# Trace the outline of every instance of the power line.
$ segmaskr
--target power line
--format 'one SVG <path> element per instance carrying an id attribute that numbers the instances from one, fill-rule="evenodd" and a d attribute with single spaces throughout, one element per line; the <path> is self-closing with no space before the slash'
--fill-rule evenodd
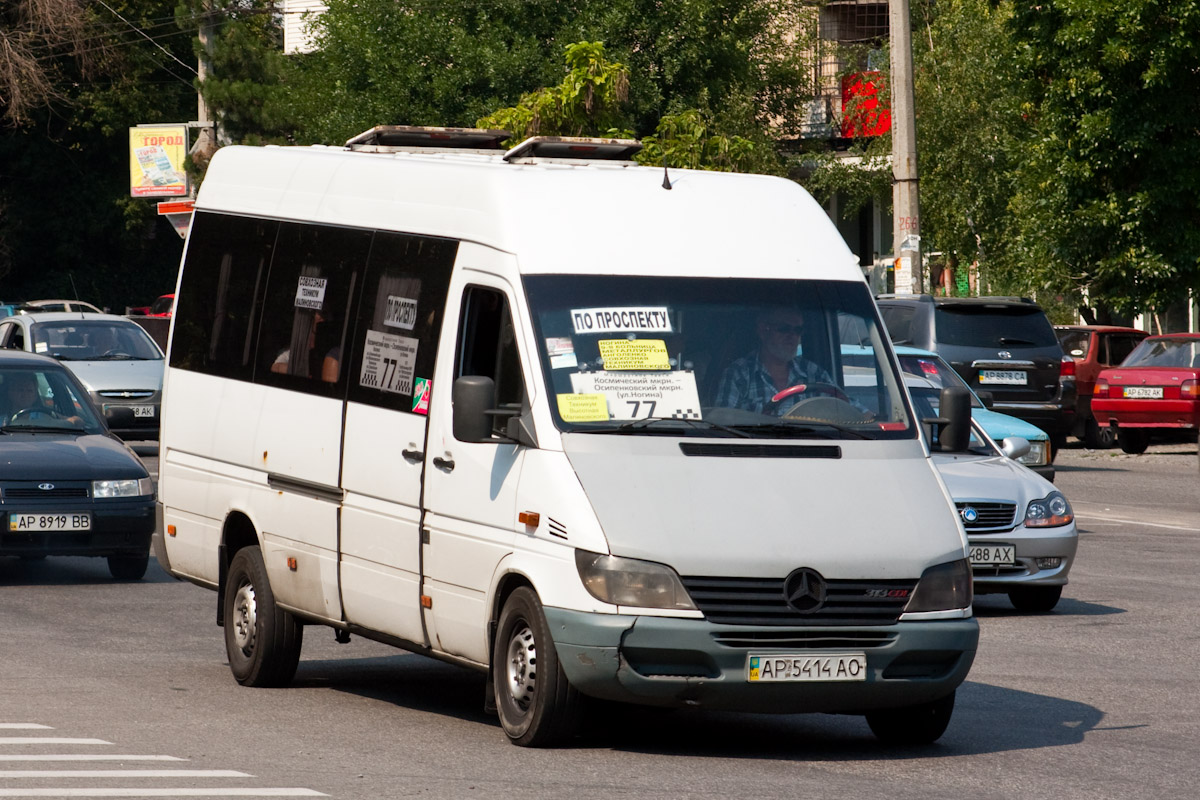
<path id="1" fill-rule="evenodd" d="M 116 11 L 103 0 L 98 0 L 99 3 L 107 9 L 115 16 L 149 41 L 157 48 L 193 74 L 198 76 L 197 70 L 181 60 L 172 53 L 161 46 L 151 37 L 132 23 L 127 20 Z"/>

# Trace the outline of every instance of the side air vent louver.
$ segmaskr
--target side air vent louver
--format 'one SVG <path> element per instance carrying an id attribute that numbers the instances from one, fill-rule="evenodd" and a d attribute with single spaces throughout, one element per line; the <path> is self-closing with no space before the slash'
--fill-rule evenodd
<path id="1" fill-rule="evenodd" d="M 564 540 L 568 538 L 566 529 L 563 524 L 552 518 L 547 518 L 548 523 L 547 532 L 551 535 Z"/>

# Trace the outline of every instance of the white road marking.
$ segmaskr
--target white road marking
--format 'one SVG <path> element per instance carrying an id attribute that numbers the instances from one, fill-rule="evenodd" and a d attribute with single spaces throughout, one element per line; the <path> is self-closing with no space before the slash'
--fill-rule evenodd
<path id="1" fill-rule="evenodd" d="M 11 730 L 29 730 L 33 729 L 52 730 L 52 728 L 48 726 L 32 723 L 0 723 L 0 729 Z"/>
<path id="2" fill-rule="evenodd" d="M 101 739 L 85 738 L 41 737 L 0 737 L 0 746 L 10 744 L 14 745 L 19 744 L 69 744 L 92 745 L 111 745 L 112 743 Z"/>
<path id="3" fill-rule="evenodd" d="M 186 761 L 187 759 L 166 755 L 97 754 L 31 754 L 27 755 L 5 754 L 0 754 L 0 762 L 26 762 L 87 761 Z"/>
<path id="4" fill-rule="evenodd" d="M 32 798 L 37 797 L 63 798 L 70 797 L 117 797 L 121 798 L 144 797 L 326 797 L 330 796 L 310 789 L 269 787 L 260 789 L 242 788 L 217 789 L 175 788 L 144 789 L 138 788 L 57 788 L 35 789 L 0 789 L 0 797 Z"/>
<path id="5" fill-rule="evenodd" d="M 1088 520 L 1094 523 L 1123 524 L 1134 525 L 1192 532 L 1200 532 L 1198 528 L 1189 526 L 1147 522 L 1147 521 L 1108 516 L 1094 516 L 1090 514 L 1080 514 L 1076 513 L 1076 518 L 1082 520 Z"/>
<path id="6" fill-rule="evenodd" d="M 164 769 L 126 770 L 120 769 L 106 770 L 82 769 L 80 770 L 0 770 L 0 779 L 61 777 L 66 778 L 110 778 L 115 777 L 128 778 L 132 777 L 151 778 L 216 777 L 255 777 L 250 774 L 234 770 L 206 769 Z"/>

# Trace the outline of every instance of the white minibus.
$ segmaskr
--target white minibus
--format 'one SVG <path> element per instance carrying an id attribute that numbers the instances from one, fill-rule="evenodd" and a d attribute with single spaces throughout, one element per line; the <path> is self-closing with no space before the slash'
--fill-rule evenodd
<path id="1" fill-rule="evenodd" d="M 966 537 L 930 456 L 931 448 L 964 449 L 969 415 L 963 397 L 948 392 L 934 421 L 916 418 L 861 268 L 820 206 L 796 183 L 781 178 L 636 166 L 636 141 L 535 139 L 505 151 L 506 132 L 380 126 L 339 147 L 224 147 L 214 156 L 196 201 L 176 291 L 161 419 L 158 559 L 169 574 L 215 590 L 232 674 L 247 687 L 287 685 L 297 668 L 305 625 L 325 625 L 487 673 L 486 704 L 514 744 L 535 746 L 559 743 L 577 731 L 581 714 L 613 701 L 666 707 L 863 714 L 878 738 L 909 744 L 940 738 L 978 647 Z"/>

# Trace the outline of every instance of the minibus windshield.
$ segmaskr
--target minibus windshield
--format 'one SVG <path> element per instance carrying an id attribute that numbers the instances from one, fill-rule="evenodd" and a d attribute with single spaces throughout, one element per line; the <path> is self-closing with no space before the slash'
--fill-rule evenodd
<path id="1" fill-rule="evenodd" d="M 878 439 L 914 438 L 917 434 L 897 375 L 889 358 L 887 340 L 865 282 L 638 276 L 537 275 L 524 280 L 552 413 L 561 431 L 611 434 L 773 438 Z"/>

